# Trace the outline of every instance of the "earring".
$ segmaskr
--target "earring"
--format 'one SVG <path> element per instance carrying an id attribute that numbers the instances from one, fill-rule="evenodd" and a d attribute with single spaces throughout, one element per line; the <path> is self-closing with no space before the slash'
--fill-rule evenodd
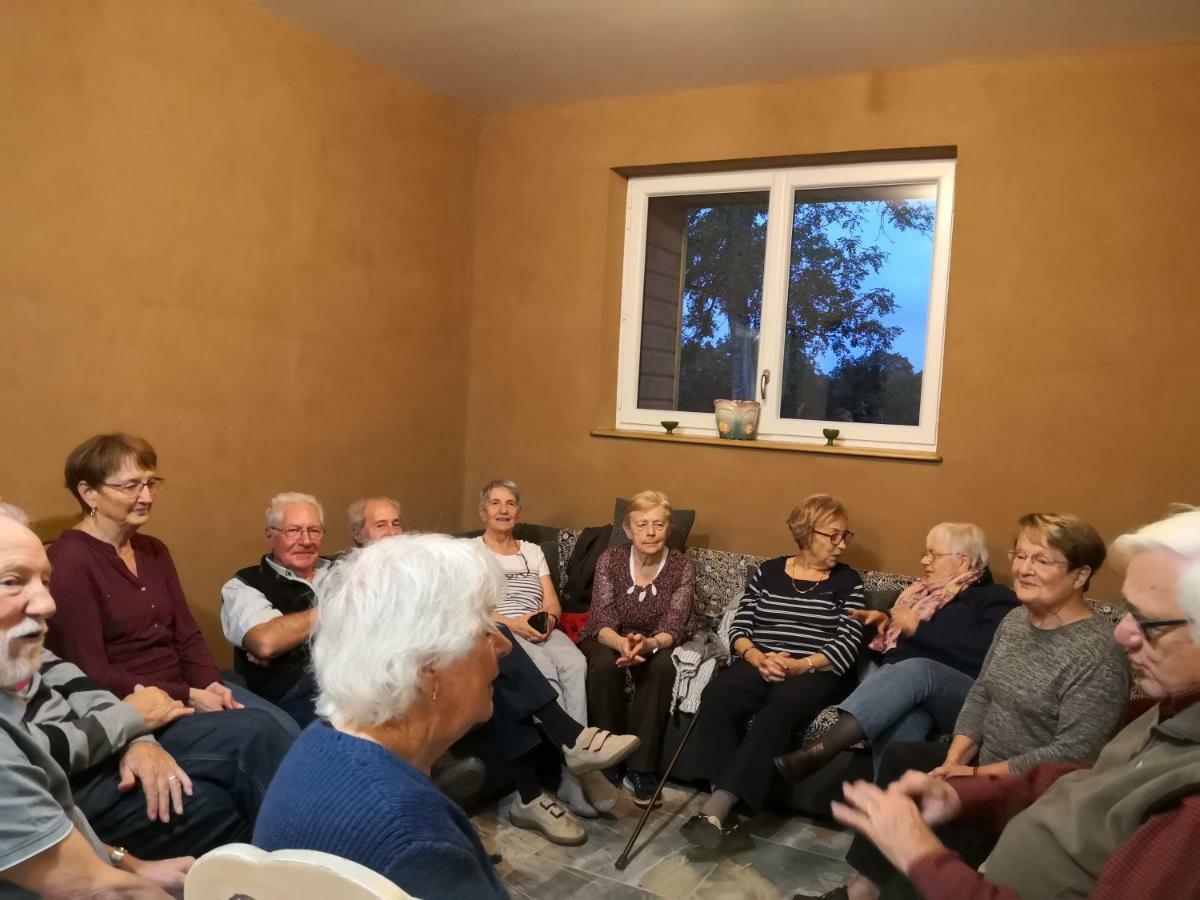
<path id="1" fill-rule="evenodd" d="M 439 683 L 435 680 L 434 684 L 431 698 L 431 702 L 436 702 L 438 697 Z"/>
<path id="2" fill-rule="evenodd" d="M 89 510 L 88 516 L 91 517 L 95 517 L 97 509 L 96 507 L 90 507 Z"/>

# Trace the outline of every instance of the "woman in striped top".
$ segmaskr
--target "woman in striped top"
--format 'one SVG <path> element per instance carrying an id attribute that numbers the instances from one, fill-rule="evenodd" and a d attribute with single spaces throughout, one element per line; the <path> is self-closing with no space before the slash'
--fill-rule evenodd
<path id="1" fill-rule="evenodd" d="M 820 711 L 844 697 L 853 684 L 855 663 L 861 648 L 862 626 L 851 614 L 863 608 L 863 584 L 858 572 L 838 560 L 853 537 L 843 505 L 830 495 L 811 495 L 792 511 L 787 523 L 798 548 L 796 555 L 768 560 L 757 569 L 738 608 L 730 633 L 731 647 L 737 657 L 731 666 L 709 684 L 702 695 L 699 724 L 702 752 L 714 793 L 699 813 L 683 826 L 687 838 L 707 850 L 734 850 L 750 840 L 731 815 L 739 800 L 754 814 L 762 807 L 775 772 L 772 760 Z M 740 734 L 745 721 L 754 719 L 743 739 Z"/>

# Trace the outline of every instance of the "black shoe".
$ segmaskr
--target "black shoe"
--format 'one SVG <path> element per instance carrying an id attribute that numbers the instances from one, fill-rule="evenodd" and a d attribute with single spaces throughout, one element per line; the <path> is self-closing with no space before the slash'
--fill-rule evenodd
<path id="1" fill-rule="evenodd" d="M 724 837 L 725 831 L 716 817 L 701 814 L 690 817 L 679 830 L 690 843 L 708 850 L 716 850 Z"/>
<path id="2" fill-rule="evenodd" d="M 822 761 L 818 759 L 803 749 L 799 749 L 790 753 L 775 757 L 773 761 L 776 769 L 781 777 L 787 782 L 792 784 L 800 782 L 821 767 Z"/>
<path id="3" fill-rule="evenodd" d="M 486 767 L 478 757 L 456 759 L 448 754 L 438 759 L 431 770 L 431 777 L 436 787 L 451 800 L 460 803 L 469 798 L 481 790 L 486 780 Z"/>
<path id="4" fill-rule="evenodd" d="M 638 772 L 631 769 L 626 772 L 622 785 L 633 794 L 634 803 L 640 807 L 650 806 L 652 801 L 655 808 L 662 805 L 661 795 L 655 798 L 657 781 L 651 773 Z"/>
<path id="5" fill-rule="evenodd" d="M 696 844 L 685 852 L 686 859 L 691 862 L 705 862 L 714 861 L 736 853 L 752 850 L 755 846 L 753 839 L 749 833 L 749 820 L 741 821 L 729 826 L 719 828 L 706 816 L 693 816 L 681 829 L 687 839 Z"/>

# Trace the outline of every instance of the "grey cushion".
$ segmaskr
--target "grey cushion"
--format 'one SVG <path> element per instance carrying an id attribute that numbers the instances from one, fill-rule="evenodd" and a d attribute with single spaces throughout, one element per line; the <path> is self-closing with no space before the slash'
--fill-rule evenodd
<path id="1" fill-rule="evenodd" d="M 685 550 L 687 538 L 695 522 L 696 512 L 692 509 L 673 509 L 671 519 L 672 529 L 667 541 L 667 546 L 681 552 Z M 621 524 L 630 501 L 623 498 L 617 498 L 615 502 L 613 521 L 614 525 L 608 546 L 613 547 L 631 544 L 630 540 L 626 535 Z"/>

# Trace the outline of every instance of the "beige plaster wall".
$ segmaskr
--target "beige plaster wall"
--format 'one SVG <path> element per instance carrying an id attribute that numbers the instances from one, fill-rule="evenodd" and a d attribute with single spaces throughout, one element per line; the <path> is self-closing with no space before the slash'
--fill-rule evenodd
<path id="1" fill-rule="evenodd" d="M 1006 550 L 1015 518 L 1030 509 L 1073 511 L 1090 519 L 1107 538 L 1162 513 L 1170 500 L 1200 501 L 1195 391 L 1200 382 L 1195 258 L 1200 130 L 1200 47 L 1189 46 L 1115 54 L 874 74 L 593 102 L 492 116 L 482 126 L 477 165 L 471 320 L 472 347 L 462 517 L 473 522 L 473 491 L 492 476 L 514 477 L 527 489 L 526 520 L 583 526 L 608 520 L 613 496 L 653 486 L 699 512 L 694 540 L 711 546 L 770 554 L 789 551 L 784 519 L 793 503 L 812 491 L 829 491 L 845 499 L 859 538 L 848 559 L 862 566 L 914 572 L 928 526 L 940 520 L 973 520 L 988 529 L 994 554 Z M 612 166 L 947 144 L 959 146 L 939 465 L 594 438 L 590 429 L 613 427 L 624 189 Z M 1116 589 L 1112 573 L 1095 584 L 1100 595 Z"/>
<path id="2" fill-rule="evenodd" d="M 60 483 L 67 451 L 90 434 L 123 428 L 155 443 L 168 484 L 145 531 L 168 541 L 195 612 L 221 662 L 229 657 L 216 620 L 219 584 L 262 552 L 262 511 L 268 497 L 281 490 L 311 490 L 328 504 L 331 549 L 346 546 L 345 505 L 358 494 L 384 491 L 404 498 L 413 527 L 457 525 L 464 443 L 467 253 L 477 120 L 464 109 L 259 11 L 250 0 L 18 0 L 0 5 L 0 410 L 0 495 L 27 508 L 47 538 L 69 523 L 75 505 Z"/>

